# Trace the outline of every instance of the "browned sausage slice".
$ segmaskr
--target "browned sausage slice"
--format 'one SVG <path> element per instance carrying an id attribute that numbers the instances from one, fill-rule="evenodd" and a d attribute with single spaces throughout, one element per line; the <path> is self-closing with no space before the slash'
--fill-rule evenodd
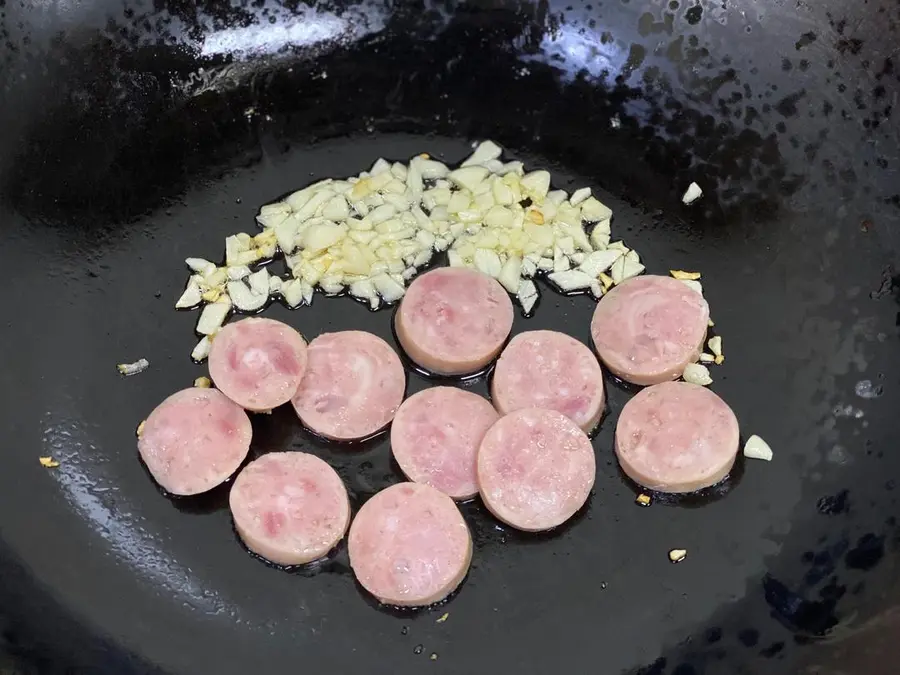
<path id="1" fill-rule="evenodd" d="M 478 453 L 477 470 L 481 495 L 488 509 L 500 520 L 518 529 L 529 531 L 545 530 L 558 526 L 570 518 L 585 504 L 595 480 L 595 457 L 590 441 L 584 431 L 567 417 L 556 411 L 531 408 L 519 410 L 503 417 L 487 431 Z"/>
<path id="2" fill-rule="evenodd" d="M 683 382 L 668 382 L 645 388 L 625 405 L 620 415 L 615 432 L 615 450 L 623 471 L 639 485 L 662 492 L 679 493 L 691 492 L 716 484 L 728 474 L 734 464 L 739 444 L 738 422 L 731 408 L 715 393 L 701 386 Z"/>
<path id="3" fill-rule="evenodd" d="M 675 379 L 681 376 L 686 366 L 698 360 L 703 347 L 709 320 L 709 307 L 702 295 L 678 280 L 669 277 L 646 275 L 630 279 L 617 286 L 601 299 L 595 310 L 591 324 L 591 332 L 595 347 L 604 365 L 616 376 L 633 384 L 650 385 Z"/>
<path id="4" fill-rule="evenodd" d="M 503 351 L 494 370 L 491 390 L 494 404 L 502 415 L 516 410 L 533 407 L 555 410 L 567 416 L 588 433 L 600 421 L 605 405 L 605 398 L 601 368 L 595 356 L 587 346 L 567 335 L 556 331 L 539 330 L 522 333 L 514 337 Z"/>
<path id="5" fill-rule="evenodd" d="M 216 389 L 189 388 L 175 393 L 167 398 L 154 409 L 145 422 L 138 441 L 139 453 L 154 479 L 168 492 L 178 495 L 193 495 L 207 491 L 223 482 L 235 472 L 248 454 L 252 432 L 251 423 L 243 409 Z"/>
<path id="6" fill-rule="evenodd" d="M 359 330 L 321 334 L 309 344 L 307 369 L 299 389 L 292 400 L 297 415 L 306 426 L 321 436 L 335 440 L 347 441 L 365 438 L 385 428 L 391 421 L 405 394 L 406 376 L 401 362 L 395 351 L 382 338 Z"/>
<path id="7" fill-rule="evenodd" d="M 416 363 L 428 371 L 445 375 L 462 375 L 475 372 L 485 367 L 497 356 L 509 334 L 513 323 L 512 303 L 503 287 L 493 278 L 473 269 L 444 267 L 432 270 L 416 278 L 409 286 L 396 315 L 395 324 L 397 337 L 406 354 Z"/>
<path id="8" fill-rule="evenodd" d="M 434 387 L 417 393 L 403 402 L 397 412 L 391 428 L 391 441 L 392 453 L 405 475 L 414 482 L 428 484 L 455 499 L 468 499 L 477 495 L 476 458 L 479 446 L 487 430 L 500 417 L 489 402 L 476 394 L 453 387 Z"/>
<path id="9" fill-rule="evenodd" d="M 348 543 L 350 564 L 361 585 L 382 603 L 403 606 L 424 606 L 442 600 L 460 584 L 468 571 L 472 554 L 472 541 L 467 525 L 453 501 L 446 495 L 428 485 L 412 483 L 399 483 L 381 491 L 364 504 L 351 525 Z"/>
<path id="10" fill-rule="evenodd" d="M 350 521 L 350 507 L 346 489 L 337 473 L 323 460 L 304 452 L 271 452 L 247 465 L 237 477 L 230 493 L 230 507 L 237 532 L 249 549 L 267 560 L 282 565 L 306 564 L 324 556 L 342 539 Z"/>
<path id="11" fill-rule="evenodd" d="M 215 337 L 209 355 L 209 367 L 211 378 L 221 392 L 246 409 L 254 411 L 268 411 L 289 401 L 297 391 L 305 371 L 307 360 L 307 346 L 301 335 L 290 326 L 271 319 L 251 317 L 229 324 L 222 328 Z"/>

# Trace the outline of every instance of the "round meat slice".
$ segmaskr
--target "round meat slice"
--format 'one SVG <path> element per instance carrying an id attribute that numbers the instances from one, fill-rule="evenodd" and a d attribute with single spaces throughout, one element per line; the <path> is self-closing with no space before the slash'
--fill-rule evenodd
<path id="1" fill-rule="evenodd" d="M 526 531 L 543 531 L 560 525 L 570 518 L 585 504 L 595 480 L 595 457 L 591 443 L 584 431 L 566 416 L 556 411 L 533 408 L 525 408 L 504 416 L 489 429 L 482 442 L 477 459 L 477 472 L 482 499 L 489 510 L 499 519 L 515 528 Z"/>
<path id="2" fill-rule="evenodd" d="M 190 388 L 172 394 L 156 407 L 145 421 L 138 440 L 138 451 L 151 474 L 161 487 L 174 495 L 192 495 L 205 492 L 222 483 L 236 471 L 248 454 L 252 433 L 251 423 L 243 409 L 216 389 Z"/>
<path id="3" fill-rule="evenodd" d="M 500 418 L 488 400 L 476 394 L 453 387 L 434 387 L 420 392 L 405 400 L 398 409 L 391 428 L 391 446 L 394 457 L 405 475 L 412 481 L 429 485 L 455 499 L 468 499 L 477 495 L 476 458 L 479 446 L 489 427 Z"/>
<path id="4" fill-rule="evenodd" d="M 513 318 L 512 304 L 505 290 L 495 279 L 473 269 L 444 267 L 435 269 L 416 278 L 410 285 L 400 304 L 395 320 L 397 338 L 409 358 L 427 371 L 443 375 L 463 375 L 473 373 L 486 367 L 499 353 L 512 328 Z"/>
<path id="5" fill-rule="evenodd" d="M 217 334 L 210 350 L 208 364 L 211 377 L 218 389 L 232 400 L 248 410 L 257 411 L 268 411 L 289 401 L 295 394 L 303 377 L 307 362 L 307 346 L 301 335 L 290 326 L 275 320 L 263 318 L 247 318 L 224 326 Z"/>
<path id="6" fill-rule="evenodd" d="M 615 450 L 623 472 L 640 485 L 660 492 L 687 493 L 713 485 L 724 479 L 733 466 L 739 446 L 739 429 L 737 420 L 731 408 L 715 393 L 701 386 L 683 382 L 667 382 L 644 389 L 627 403 L 620 414 L 615 433 Z"/>
<path id="7" fill-rule="evenodd" d="M 389 487 L 374 496 L 362 506 L 351 525 L 348 542 L 350 564 L 360 584 L 382 603 L 401 606 L 425 606 L 442 600 L 458 587 L 467 573 L 472 558 L 472 540 L 467 525 L 453 501 L 446 495 L 428 485 L 412 483 L 401 483 Z"/>
<path id="8" fill-rule="evenodd" d="M 587 346 L 567 335 L 556 331 L 539 330 L 522 333 L 514 337 L 503 351 L 494 370 L 491 388 L 493 403 L 503 415 L 525 408 L 539 408 L 555 410 L 567 416 L 588 433 L 599 423 L 605 407 L 605 396 L 601 369 L 596 357 Z"/>
<path id="9" fill-rule="evenodd" d="M 324 461 L 310 454 L 299 452 L 271 452 L 248 464 L 237 477 L 230 493 L 230 507 L 237 532 L 247 547 L 256 554 L 274 563 L 287 566 L 309 563 L 326 555 L 344 536 L 350 521 L 350 506 L 347 492 L 338 474 Z"/>
<path id="10" fill-rule="evenodd" d="M 709 307 L 702 295 L 678 280 L 668 277 L 647 275 L 633 278 L 620 284 L 603 297 L 596 307 L 591 324 L 591 332 L 595 347 L 604 365 L 619 378 L 638 385 L 651 385 L 675 379 L 681 376 L 686 365 L 698 360 L 703 347 L 709 320 Z"/>
<path id="11" fill-rule="evenodd" d="M 390 423 L 405 394 L 406 376 L 401 362 L 395 351 L 382 339 L 370 333 L 357 330 L 322 334 L 309 344 L 307 369 L 301 385 L 292 402 L 298 416 L 307 427 L 316 433 L 329 439 L 343 441 L 363 439 L 380 431 Z"/>

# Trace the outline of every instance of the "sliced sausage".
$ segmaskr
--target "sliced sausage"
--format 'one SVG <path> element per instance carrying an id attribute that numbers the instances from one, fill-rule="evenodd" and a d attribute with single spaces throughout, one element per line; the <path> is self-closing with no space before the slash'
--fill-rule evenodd
<path id="1" fill-rule="evenodd" d="M 613 289 L 598 303 L 592 319 L 591 330 L 593 341 L 602 362 L 614 374 L 624 380 L 638 385 L 649 385 L 679 378 L 688 364 L 697 361 L 702 350 L 709 322 L 709 307 L 702 295 L 678 280 L 668 277 L 647 275 L 629 279 Z"/>
<path id="2" fill-rule="evenodd" d="M 475 465 L 479 446 L 487 430 L 499 417 L 491 404 L 479 395 L 453 387 L 434 387 L 417 393 L 403 402 L 397 412 L 391 428 L 391 446 L 394 457 L 405 475 L 414 482 L 427 484 L 455 499 L 469 499 L 478 493 Z"/>
<path id="3" fill-rule="evenodd" d="M 381 430 L 390 423 L 405 394 L 406 376 L 401 362 L 395 351 L 384 340 L 370 333 L 359 331 L 344 331 L 323 334 L 313 340 L 308 347 L 308 364 L 304 378 L 292 402 L 298 416 L 307 427 L 319 435 L 335 440 L 345 441 L 366 438 Z"/>
<path id="4" fill-rule="evenodd" d="M 595 356 L 587 346 L 567 335 L 556 331 L 538 330 L 521 333 L 514 337 L 503 351 L 494 370 L 491 388 L 493 401 L 498 410 L 504 415 L 523 408 L 540 408 L 558 411 L 571 419 L 587 433 L 600 421 L 605 405 L 605 398 L 601 368 Z"/>
<path id="5" fill-rule="evenodd" d="M 475 372 L 487 366 L 499 353 L 512 328 L 513 318 L 512 303 L 503 287 L 493 278 L 473 269 L 444 267 L 432 270 L 416 278 L 410 285 L 402 300 L 395 319 L 396 334 L 400 344 L 411 360 L 428 371 L 444 375 L 462 375 Z"/>
<path id="6" fill-rule="evenodd" d="M 350 506 L 347 491 L 336 471 L 318 457 L 302 452 L 273 452 L 264 455 L 247 465 L 237 477 L 230 493 L 229 503 L 236 530 L 247 547 L 260 556 L 279 565 L 295 565 L 308 563 L 324 556 L 343 538 L 350 521 Z"/>
<path id="7" fill-rule="evenodd" d="M 210 375 L 216 386 L 221 392 L 246 409 L 254 411 L 268 411 L 287 402 L 294 396 L 301 382 L 307 363 L 307 346 L 301 335 L 290 326 L 275 320 L 255 317 L 245 319 L 226 325 L 216 335 L 211 347 L 208 362 Z"/>
<path id="8" fill-rule="evenodd" d="M 145 421 L 138 440 L 138 451 L 151 474 L 161 487 L 174 495 L 192 495 L 204 492 L 222 483 L 236 471 L 248 454 L 252 432 L 250 420 L 242 408 L 216 389 L 189 388 L 175 393 L 158 405 Z"/>
<path id="9" fill-rule="evenodd" d="M 595 457 L 590 441 L 584 431 L 566 416 L 556 411 L 533 408 L 519 410 L 503 417 L 489 429 L 480 447 L 477 459 L 477 472 L 481 495 L 486 506 L 498 519 L 520 530 L 539 531 L 556 527 L 570 518 L 585 504 L 595 480 Z"/>
<path id="10" fill-rule="evenodd" d="M 389 487 L 375 495 L 364 504 L 351 525 L 348 542 L 350 564 L 360 584 L 382 603 L 403 606 L 422 606 L 441 601 L 457 588 L 467 573 L 472 558 L 472 542 L 469 530 L 459 510 L 449 497 L 428 485 L 412 483 L 401 483 Z"/>
<path id="11" fill-rule="evenodd" d="M 668 382 L 649 387 L 641 391 L 624 406 L 618 421 L 615 434 L 615 450 L 623 471 L 638 484 L 657 491 L 673 493 L 691 492 L 716 484 L 726 476 L 734 464 L 739 444 L 739 426 L 733 411 L 718 395 L 704 387 L 684 382 Z"/>

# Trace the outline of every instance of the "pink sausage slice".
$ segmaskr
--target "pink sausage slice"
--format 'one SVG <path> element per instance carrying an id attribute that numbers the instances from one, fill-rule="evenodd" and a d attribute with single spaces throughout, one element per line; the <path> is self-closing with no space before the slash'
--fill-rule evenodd
<path id="1" fill-rule="evenodd" d="M 247 465 L 238 476 L 230 493 L 230 507 L 237 532 L 250 550 L 271 562 L 282 565 L 295 565 L 308 563 L 324 556 L 343 538 L 350 521 L 350 506 L 346 489 L 337 473 L 324 461 L 310 454 L 299 452 L 271 452 Z"/>
<path id="2" fill-rule="evenodd" d="M 286 324 L 267 318 L 247 318 L 224 326 L 216 335 L 210 351 L 208 364 L 211 377 L 218 389 L 232 400 L 248 410 L 257 411 L 268 411 L 289 401 L 297 391 L 305 371 L 307 360 L 307 345 L 299 333 Z"/>
<path id="3" fill-rule="evenodd" d="M 610 291 L 597 305 L 591 324 L 591 331 L 595 346 L 602 361 L 611 372 L 622 379 L 638 385 L 651 385 L 675 379 L 681 376 L 686 365 L 697 361 L 702 350 L 709 322 L 709 307 L 704 297 L 680 281 L 669 277 L 646 275 L 627 280 Z"/>
<path id="4" fill-rule="evenodd" d="M 242 408 L 215 389 L 190 388 L 175 393 L 167 398 L 155 408 L 146 420 L 138 441 L 139 454 L 155 480 L 167 491 L 176 495 L 192 495 L 202 493 L 222 483 L 236 471 L 248 454 L 252 432 L 250 420 Z"/>
<path id="5" fill-rule="evenodd" d="M 348 543 L 350 564 L 361 585 L 382 603 L 403 606 L 424 606 L 445 599 L 461 582 L 469 570 L 472 554 L 472 540 L 467 525 L 453 501 L 446 495 L 427 485 L 412 483 L 399 483 L 381 491 L 364 504 L 351 525 Z"/>
<path id="6" fill-rule="evenodd" d="M 383 340 L 372 334 L 358 330 L 322 334 L 309 344 L 307 369 L 299 389 L 292 400 L 297 415 L 306 426 L 317 434 L 333 440 L 345 441 L 366 438 L 381 430 L 390 423 L 405 394 L 406 376 L 401 362 L 395 351 Z"/>
<path id="7" fill-rule="evenodd" d="M 531 531 L 546 530 L 560 525 L 570 518 L 585 504 L 595 480 L 595 457 L 590 441 L 584 431 L 568 418 L 557 411 L 529 408 L 516 411 L 503 417 L 489 429 L 481 445 L 477 460 L 477 471 L 481 495 L 487 508 L 500 520 L 520 530 Z"/>
<path id="8" fill-rule="evenodd" d="M 724 479 L 733 466 L 739 446 L 739 429 L 737 420 L 731 408 L 715 393 L 701 386 L 683 382 L 667 382 L 642 390 L 624 406 L 618 421 L 615 434 L 615 450 L 623 471 L 638 484 L 657 491 L 672 493 L 692 492 L 715 484 Z"/>
<path id="9" fill-rule="evenodd" d="M 507 293 L 495 279 L 473 269 L 444 267 L 435 269 L 416 278 L 409 286 L 396 315 L 395 324 L 397 337 L 406 354 L 418 365 L 431 372 L 444 375 L 462 375 L 475 372 L 487 366 L 499 353 L 512 328 L 513 308 Z"/>
<path id="10" fill-rule="evenodd" d="M 434 387 L 420 392 L 405 400 L 398 409 L 391 428 L 391 446 L 394 457 L 407 477 L 414 482 L 427 484 L 455 499 L 468 499 L 477 495 L 476 458 L 479 446 L 488 428 L 498 420 L 499 416 L 490 403 L 479 395 L 453 387 Z"/>
<path id="11" fill-rule="evenodd" d="M 596 357 L 584 344 L 565 334 L 553 331 L 537 330 L 522 333 L 514 337 L 503 351 L 494 370 L 491 390 L 494 405 L 504 415 L 523 408 L 540 408 L 558 411 L 571 419 L 586 432 L 591 431 L 599 422 L 604 410 L 605 398 L 601 369 Z"/>

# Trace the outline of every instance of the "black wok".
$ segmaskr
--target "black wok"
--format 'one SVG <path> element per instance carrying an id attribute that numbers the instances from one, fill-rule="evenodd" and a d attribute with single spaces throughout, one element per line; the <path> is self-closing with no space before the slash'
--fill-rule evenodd
<path id="1" fill-rule="evenodd" d="M 900 374 L 894 280 L 898 213 L 898 3 L 701 1 L 433 2 L 218 3 L 213 2 L 0 2 L 0 267 L 4 274 L 0 498 L 0 626 L 12 673 L 285 673 L 303 669 L 343 673 L 653 673 L 894 673 L 891 631 L 898 629 L 897 505 Z M 268 567 L 238 545 L 226 506 L 227 486 L 199 499 L 173 502 L 160 494 L 136 457 L 134 427 L 160 399 L 206 371 L 189 361 L 196 315 L 171 308 L 185 280 L 184 257 L 220 255 L 224 235 L 251 228 L 258 206 L 314 179 L 358 172 L 378 156 L 400 159 L 425 151 L 454 163 L 483 137 L 502 143 L 510 156 L 551 169 L 557 186 L 591 185 L 615 211 L 615 230 L 640 250 L 651 272 L 699 268 L 728 359 L 713 386 L 736 409 L 744 436 L 758 432 L 776 449 L 773 463 L 742 461 L 724 493 L 641 509 L 611 455 L 612 430 L 629 392 L 609 381 L 610 412 L 594 443 L 600 462 L 595 492 L 577 521 L 548 536 L 524 536 L 497 525 L 477 502 L 463 507 L 477 544 L 473 569 L 457 595 L 438 609 L 398 613 L 377 608 L 354 583 L 343 549 L 317 566 L 292 573 Z M 289 414 L 255 420 L 254 452 L 311 446 L 342 473 L 356 508 L 373 492 L 399 479 L 384 441 L 353 451 L 328 447 L 303 434 Z M 359 326 L 390 339 L 390 311 L 371 313 L 351 300 L 319 297 L 309 309 L 267 311 L 311 335 Z M 514 327 L 557 327 L 587 341 L 591 301 L 545 292 L 535 317 Z M 114 365 L 143 357 L 152 362 L 148 372 L 123 380 Z M 679 200 L 691 180 L 704 187 L 704 199 L 687 208 Z M 665 555 L 676 546 L 690 551 L 684 563 L 672 566 Z M 52 471 L 38 464 L 44 454 L 61 460 Z M 428 384 L 413 375 L 410 392 Z"/>

